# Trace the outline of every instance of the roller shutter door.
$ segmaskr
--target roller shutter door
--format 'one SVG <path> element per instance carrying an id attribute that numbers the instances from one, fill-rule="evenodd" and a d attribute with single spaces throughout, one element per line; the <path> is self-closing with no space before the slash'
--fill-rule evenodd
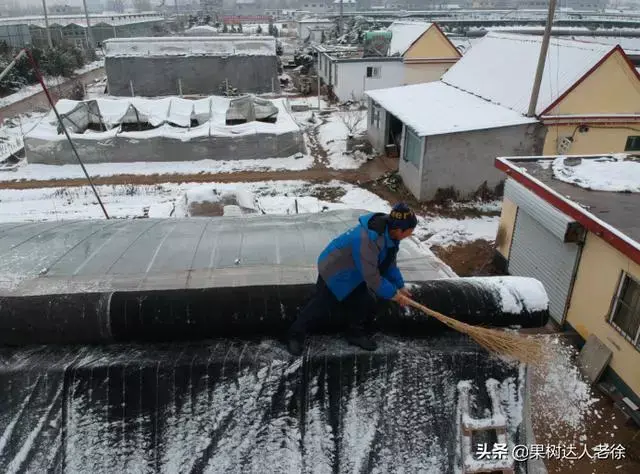
<path id="1" fill-rule="evenodd" d="M 563 323 L 565 316 L 565 307 L 570 291 L 576 266 L 579 256 L 580 247 L 575 243 L 565 243 L 556 235 L 546 229 L 526 212 L 519 207 L 517 214 L 510 253 L 508 270 L 511 275 L 533 277 L 543 283 L 550 300 L 549 309 L 551 317 L 559 324 Z"/>

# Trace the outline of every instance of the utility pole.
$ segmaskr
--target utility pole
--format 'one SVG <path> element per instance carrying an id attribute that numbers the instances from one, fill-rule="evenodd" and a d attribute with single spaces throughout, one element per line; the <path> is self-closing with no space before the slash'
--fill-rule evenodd
<path id="1" fill-rule="evenodd" d="M 42 0 L 44 15 L 45 22 L 45 26 L 47 38 L 49 48 L 53 48 L 51 33 L 48 20 L 48 15 L 46 3 L 46 0 Z"/>
<path id="2" fill-rule="evenodd" d="M 557 0 L 549 0 L 549 7 L 546 25 L 536 72 L 528 111 L 527 116 L 530 117 L 535 117 L 537 104 L 539 96 L 540 88 L 543 75 L 550 38 Z"/>
<path id="3" fill-rule="evenodd" d="M 340 2 L 340 12 L 338 30 L 338 36 L 340 36 L 342 35 L 343 27 L 343 6 L 344 0 L 339 0 Z"/>
<path id="4" fill-rule="evenodd" d="M 95 51 L 95 45 L 92 34 L 90 22 L 89 15 L 87 7 L 86 0 L 83 0 L 83 4 L 84 8 L 86 21 L 87 25 L 87 36 L 88 48 L 93 51 Z"/>

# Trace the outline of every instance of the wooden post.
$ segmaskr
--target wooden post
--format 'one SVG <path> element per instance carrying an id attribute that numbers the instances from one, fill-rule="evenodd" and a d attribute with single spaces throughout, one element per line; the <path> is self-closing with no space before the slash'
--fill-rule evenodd
<path id="1" fill-rule="evenodd" d="M 549 5 L 549 9 L 539 58 L 528 110 L 527 117 L 535 117 L 535 113 L 539 96 L 540 88 L 545 65 L 551 33 L 552 25 L 556 7 L 557 0 L 550 0 Z"/>

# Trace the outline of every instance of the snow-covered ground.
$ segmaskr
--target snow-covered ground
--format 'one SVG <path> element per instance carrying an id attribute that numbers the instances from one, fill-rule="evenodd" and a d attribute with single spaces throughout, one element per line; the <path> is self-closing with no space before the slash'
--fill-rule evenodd
<path id="1" fill-rule="evenodd" d="M 565 182 L 577 185 L 583 188 L 598 191 L 629 192 L 640 192 L 640 161 L 624 160 L 624 157 L 606 157 L 595 159 L 582 159 L 577 163 L 575 158 L 558 157 L 553 161 L 552 166 L 554 177 Z"/>
<path id="2" fill-rule="evenodd" d="M 42 91 L 41 84 L 38 83 L 26 86 L 19 91 L 0 99 L 0 108 L 7 106 L 36 94 Z M 81 68 L 74 71 L 75 75 L 83 74 L 102 67 L 104 66 L 104 60 L 102 59 L 87 64 Z M 47 86 L 57 86 L 71 79 L 68 78 L 59 77 L 48 77 L 44 79 Z"/>
<path id="3" fill-rule="evenodd" d="M 495 240 L 499 224 L 499 217 L 485 217 L 458 219 L 437 217 L 435 218 L 420 218 L 420 226 L 416 229 L 415 234 L 420 240 L 424 241 L 430 246 L 436 245 L 441 246 L 464 243 L 480 239 L 491 241 Z"/>
<path id="4" fill-rule="evenodd" d="M 34 95 L 42 91 L 42 86 L 38 83 L 29 85 L 14 93 L 0 99 L 0 108 L 5 107 Z M 67 80 L 66 78 L 60 76 L 58 77 L 51 77 L 45 78 L 45 84 L 49 87 L 53 87 L 61 84 Z"/>
<path id="5" fill-rule="evenodd" d="M 182 184 L 170 183 L 154 185 L 127 185 L 97 186 L 98 191 L 110 215 L 114 217 L 127 218 L 143 216 L 145 207 L 149 209 L 149 217 L 185 217 L 190 215 L 190 204 L 195 203 L 219 203 L 226 196 L 230 196 L 242 207 L 269 214 L 295 214 L 296 204 L 300 213 L 314 213 L 326 210 L 353 208 L 373 212 L 388 212 L 391 207 L 389 203 L 371 192 L 344 182 L 333 181 L 325 185 L 317 185 L 302 181 L 265 181 L 252 183 L 186 183 Z M 102 213 L 89 186 L 77 187 L 16 190 L 0 189 L 0 222 L 56 220 L 102 218 Z M 445 219 L 421 218 L 415 235 L 429 245 L 445 245 L 470 241 L 482 238 L 494 240 L 497 229 L 497 217 L 494 221 L 494 231 L 486 220 L 493 218 Z"/>
<path id="6" fill-rule="evenodd" d="M 318 136 L 321 145 L 327 153 L 328 162 L 327 166 L 334 169 L 355 169 L 359 167 L 370 158 L 366 154 L 358 152 L 351 154 L 346 154 L 346 143 L 349 130 L 345 122 L 353 126 L 354 136 L 366 131 L 367 126 L 366 119 L 366 111 L 336 111 L 325 117 L 326 123 L 319 125 Z"/>
<path id="7" fill-rule="evenodd" d="M 312 156 L 298 154 L 290 157 L 223 161 L 211 160 L 186 161 L 182 162 L 147 162 L 87 164 L 86 167 L 91 177 L 105 177 L 117 175 L 181 175 L 207 173 L 230 173 L 244 171 L 271 171 L 288 170 L 293 171 L 309 169 L 313 164 Z M 83 178 L 84 174 L 78 165 L 55 165 L 25 164 L 18 167 L 15 171 L 0 173 L 0 182 L 7 181 L 35 180 L 39 181 Z"/>

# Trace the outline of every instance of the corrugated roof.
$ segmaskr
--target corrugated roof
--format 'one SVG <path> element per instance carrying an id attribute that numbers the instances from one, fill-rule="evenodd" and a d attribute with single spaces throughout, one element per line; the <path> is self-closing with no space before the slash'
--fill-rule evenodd
<path id="1" fill-rule="evenodd" d="M 472 48 L 442 77 L 442 81 L 466 91 L 523 114 L 527 113 L 535 75 L 542 38 L 528 35 L 502 34 L 493 32 L 488 34 Z M 536 113 L 540 114 L 599 62 L 600 60 L 616 46 L 552 38 L 549 48 Z"/>
<path id="2" fill-rule="evenodd" d="M 536 122 L 535 118 L 528 118 L 504 107 L 498 106 L 478 97 L 441 82 L 432 82 L 385 89 L 366 91 L 367 95 L 414 130 L 419 136 L 427 136 L 517 125 Z"/>
<path id="3" fill-rule="evenodd" d="M 367 211 L 343 210 L 317 214 L 245 216 L 241 218 L 226 217 L 179 219 L 97 220 L 0 224 L 0 253 L 5 257 L 0 263 L 0 296 L 83 292 L 96 291 L 204 288 L 235 286 L 294 284 L 313 283 L 317 276 L 316 262 L 319 254 L 331 239 L 357 224 L 358 217 Z M 416 239 L 403 240 L 398 257 L 398 264 L 408 280 L 422 281 L 455 276 L 446 266 Z"/>
<path id="4" fill-rule="evenodd" d="M 392 37 L 388 54 L 391 56 L 397 54 L 404 55 L 411 45 L 432 26 L 432 23 L 407 21 L 394 21 L 387 29 L 392 32 Z"/>
<path id="5" fill-rule="evenodd" d="M 103 46 L 106 57 L 140 57 L 191 56 L 206 56 L 249 55 L 276 56 L 276 39 L 272 37 L 258 36 L 204 36 L 200 37 L 191 36 L 189 37 L 146 37 L 124 38 L 113 38 L 104 41 Z"/>

